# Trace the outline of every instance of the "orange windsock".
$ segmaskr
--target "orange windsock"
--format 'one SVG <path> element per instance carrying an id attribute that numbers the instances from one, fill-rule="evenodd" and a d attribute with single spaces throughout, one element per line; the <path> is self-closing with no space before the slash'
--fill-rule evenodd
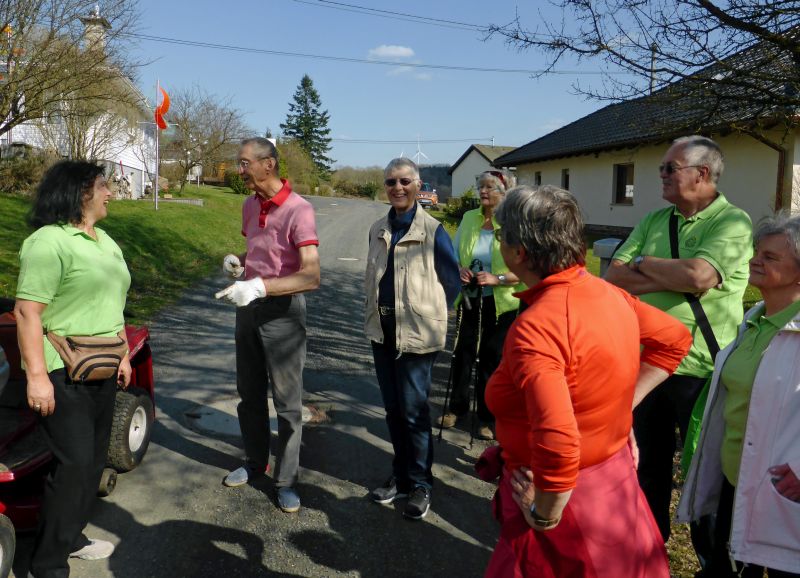
<path id="1" fill-rule="evenodd" d="M 166 114 L 169 109 L 170 105 L 170 101 L 169 97 L 167 93 L 163 88 L 159 87 L 162 94 L 162 100 L 161 104 L 156 106 L 155 111 L 155 121 L 160 130 L 164 130 L 167 128 L 167 124 L 164 119 L 162 115 Z"/>

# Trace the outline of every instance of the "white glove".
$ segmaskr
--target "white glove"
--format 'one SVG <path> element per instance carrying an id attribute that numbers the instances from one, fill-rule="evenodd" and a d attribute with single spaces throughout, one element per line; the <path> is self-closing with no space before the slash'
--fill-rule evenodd
<path id="1" fill-rule="evenodd" d="M 255 299 L 266 296 L 266 289 L 263 280 L 259 277 L 246 281 L 238 281 L 226 288 L 216 293 L 215 296 L 218 299 L 224 298 L 238 307 L 243 307 L 249 304 Z"/>
<path id="2" fill-rule="evenodd" d="M 240 278 L 244 272 L 244 266 L 243 268 L 237 255 L 229 254 L 224 257 L 223 264 L 223 272 L 233 278 Z"/>

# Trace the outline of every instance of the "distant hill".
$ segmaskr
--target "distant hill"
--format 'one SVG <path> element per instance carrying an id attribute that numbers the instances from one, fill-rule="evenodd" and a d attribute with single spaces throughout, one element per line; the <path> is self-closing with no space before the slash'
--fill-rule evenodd
<path id="1" fill-rule="evenodd" d="M 448 172 L 450 166 L 445 164 L 440 165 L 436 165 L 420 166 L 420 175 L 423 182 L 428 182 L 436 191 L 441 202 L 447 199 L 451 196 L 451 176 Z"/>

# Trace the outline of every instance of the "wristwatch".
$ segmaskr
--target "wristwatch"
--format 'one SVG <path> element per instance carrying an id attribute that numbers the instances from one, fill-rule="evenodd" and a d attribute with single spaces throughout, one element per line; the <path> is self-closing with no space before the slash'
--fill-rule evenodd
<path id="1" fill-rule="evenodd" d="M 551 518 L 551 519 L 543 517 L 537 513 L 535 507 L 535 503 L 530 506 L 530 513 L 536 526 L 543 529 L 549 529 L 555 527 L 560 521 L 561 517 Z"/>
<path id="2" fill-rule="evenodd" d="M 507 281 L 507 279 L 506 275 L 502 274 L 501 274 L 497 276 L 497 277 L 499 281 L 500 285 L 506 285 Z"/>
<path id="3" fill-rule="evenodd" d="M 638 270 L 640 266 L 644 261 L 646 257 L 645 255 L 639 255 L 633 259 L 633 263 L 635 267 L 636 270 Z"/>

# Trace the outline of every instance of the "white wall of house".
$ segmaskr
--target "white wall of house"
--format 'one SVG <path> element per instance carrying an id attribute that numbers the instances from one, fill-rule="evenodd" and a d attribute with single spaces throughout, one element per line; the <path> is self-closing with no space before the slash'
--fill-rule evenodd
<path id="1" fill-rule="evenodd" d="M 112 140 L 99 155 L 97 160 L 105 163 L 111 171 L 118 174 L 123 173 L 131 177 L 131 190 L 135 199 L 143 196 L 146 183 L 150 181 L 155 167 L 155 139 L 144 130 L 140 124 L 136 131 L 136 142 L 131 142 L 128 134 L 122 134 Z M 26 144 L 39 148 L 47 148 L 46 141 L 38 127 L 33 122 L 26 122 L 19 125 L 12 130 L 12 142 Z M 58 150 L 59 154 L 66 156 L 68 152 L 65 140 L 63 144 L 64 150 Z"/>
<path id="2" fill-rule="evenodd" d="M 471 187 L 475 190 L 476 181 L 476 177 L 481 173 L 492 168 L 491 164 L 487 161 L 485 157 L 473 149 L 461 163 L 456 168 L 452 173 L 451 198 L 461 197 L 465 191 Z"/>
<path id="3" fill-rule="evenodd" d="M 541 171 L 541 184 L 562 185 L 562 169 L 569 169 L 569 189 L 576 197 L 584 213 L 585 223 L 594 225 L 632 227 L 650 211 L 667 206 L 661 195 L 661 183 L 658 170 L 661 160 L 669 145 L 665 143 L 659 145 L 564 158 L 536 163 L 521 164 L 516 167 L 519 184 L 535 185 L 535 172 Z M 725 154 L 725 169 L 718 186 L 730 201 L 747 212 L 755 222 L 773 212 L 777 180 L 778 152 L 750 137 L 738 135 L 715 138 Z M 634 190 L 633 203 L 629 205 L 614 203 L 614 164 L 634 164 Z M 794 164 L 794 173 L 797 177 L 794 184 L 795 196 L 800 197 L 800 141 L 796 148 L 792 136 L 788 160 Z M 777 139 L 781 135 L 769 135 Z"/>

